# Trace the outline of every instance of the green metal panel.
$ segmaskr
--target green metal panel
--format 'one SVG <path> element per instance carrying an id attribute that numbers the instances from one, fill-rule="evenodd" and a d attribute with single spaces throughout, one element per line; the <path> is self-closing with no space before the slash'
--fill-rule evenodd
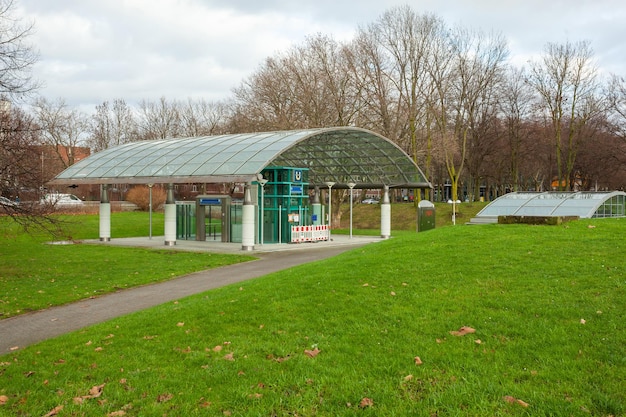
<path id="1" fill-rule="evenodd" d="M 289 167 L 272 167 L 263 170 L 262 175 L 267 180 L 263 193 L 258 194 L 258 204 L 259 210 L 263 209 L 261 216 L 263 220 L 263 237 L 264 243 L 291 242 L 291 225 L 312 225 L 311 218 L 308 192 L 309 188 L 308 180 L 309 176 L 308 169 Z M 263 194 L 263 204 L 261 204 L 261 194 Z M 261 223 L 258 228 L 261 229 Z"/>

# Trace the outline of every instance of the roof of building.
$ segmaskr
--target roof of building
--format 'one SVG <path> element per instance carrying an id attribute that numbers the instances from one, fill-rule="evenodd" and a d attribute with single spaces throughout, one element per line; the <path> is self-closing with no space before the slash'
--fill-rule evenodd
<path id="1" fill-rule="evenodd" d="M 68 168 L 51 181 L 52 184 L 101 184 L 196 183 L 251 182 L 266 167 L 279 166 L 309 169 L 309 184 L 322 186 L 329 181 L 336 182 L 335 188 L 345 188 L 347 183 L 352 182 L 357 184 L 356 188 L 398 187 L 427 188 L 431 187 L 422 171 L 404 151 L 388 139 L 365 129 L 349 127 L 315 129 L 226 135 L 134 142 L 107 149 L 92 155 Z"/>
<path id="2" fill-rule="evenodd" d="M 512 192 L 499 197 L 482 209 L 475 217 L 479 218 L 505 216 L 542 216 L 546 217 L 567 216 L 577 216 L 581 218 L 614 217 L 625 217 L 626 193 L 619 191 L 612 192 Z"/>

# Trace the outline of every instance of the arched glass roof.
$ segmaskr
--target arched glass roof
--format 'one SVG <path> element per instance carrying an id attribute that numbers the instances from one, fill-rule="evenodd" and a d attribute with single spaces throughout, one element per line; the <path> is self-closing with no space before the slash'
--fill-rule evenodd
<path id="1" fill-rule="evenodd" d="M 577 216 L 581 218 L 616 217 L 624 217 L 626 209 L 626 193 L 620 191 L 610 192 L 516 192 L 503 195 L 489 204 L 476 215 L 477 219 L 501 216 L 545 216 L 549 217 L 564 216 Z"/>
<path id="2" fill-rule="evenodd" d="M 266 167 L 277 166 L 309 168 L 309 184 L 323 186 L 326 181 L 336 182 L 335 188 L 345 187 L 347 182 L 356 182 L 358 188 L 395 187 L 428 188 L 430 184 L 418 166 L 396 145 L 389 140 L 368 130 L 350 127 L 332 128 L 226 135 L 134 142 L 105 150 L 82 160 L 63 171 L 53 180 L 51 184 L 193 183 L 250 182 Z"/>

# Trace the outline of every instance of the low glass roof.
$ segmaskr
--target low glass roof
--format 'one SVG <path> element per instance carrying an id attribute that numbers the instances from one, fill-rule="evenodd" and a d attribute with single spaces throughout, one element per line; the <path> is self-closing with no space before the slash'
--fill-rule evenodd
<path id="1" fill-rule="evenodd" d="M 326 181 L 336 182 L 335 188 L 344 188 L 348 182 L 358 183 L 356 188 L 376 188 L 385 185 L 392 187 L 428 188 L 430 184 L 418 166 L 399 147 L 389 140 L 368 130 L 349 127 L 331 128 L 212 136 L 135 142 L 107 149 L 82 160 L 68 168 L 52 180 L 50 184 L 192 183 L 251 182 L 266 167 L 277 166 L 309 168 L 309 184 L 323 186 Z"/>
<path id="2" fill-rule="evenodd" d="M 475 217 L 520 216 L 545 216 L 549 217 L 564 216 L 577 216 L 581 218 L 606 217 L 624 217 L 626 208 L 626 193 L 620 191 L 610 192 L 516 192 L 503 195 L 492 202 L 479 212 Z"/>

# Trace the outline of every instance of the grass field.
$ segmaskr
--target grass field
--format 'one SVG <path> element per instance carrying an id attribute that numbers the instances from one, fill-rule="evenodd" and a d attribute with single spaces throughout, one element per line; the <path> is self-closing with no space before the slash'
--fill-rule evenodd
<path id="1" fill-rule="evenodd" d="M 625 219 L 577 221 L 560 226 L 471 226 L 443 227 L 423 233 L 394 232 L 395 238 L 351 251 L 340 256 L 172 302 L 64 336 L 0 357 L 0 416 L 193 416 L 626 416 L 626 294 Z M 82 245 L 57 246 L 60 257 Z M 15 232 L 14 245 L 24 245 L 24 237 Z"/>
<path id="2" fill-rule="evenodd" d="M 253 259 L 248 255 L 202 254 L 142 249 L 80 244 L 64 245 L 50 244 L 50 235 L 26 235 L 7 218 L 0 217 L 0 307 L 0 318 L 6 318 L 30 311 L 41 309 L 103 294 L 134 286 L 166 280 L 195 271 L 212 268 Z M 60 238 L 66 241 L 98 238 L 98 217 L 94 215 L 63 216 L 65 234 Z M 116 215 L 113 224 L 112 234 L 117 237 L 147 236 L 150 232 L 146 213 L 121 213 Z M 156 214 L 153 220 L 155 235 L 163 234 L 163 215 Z"/>

